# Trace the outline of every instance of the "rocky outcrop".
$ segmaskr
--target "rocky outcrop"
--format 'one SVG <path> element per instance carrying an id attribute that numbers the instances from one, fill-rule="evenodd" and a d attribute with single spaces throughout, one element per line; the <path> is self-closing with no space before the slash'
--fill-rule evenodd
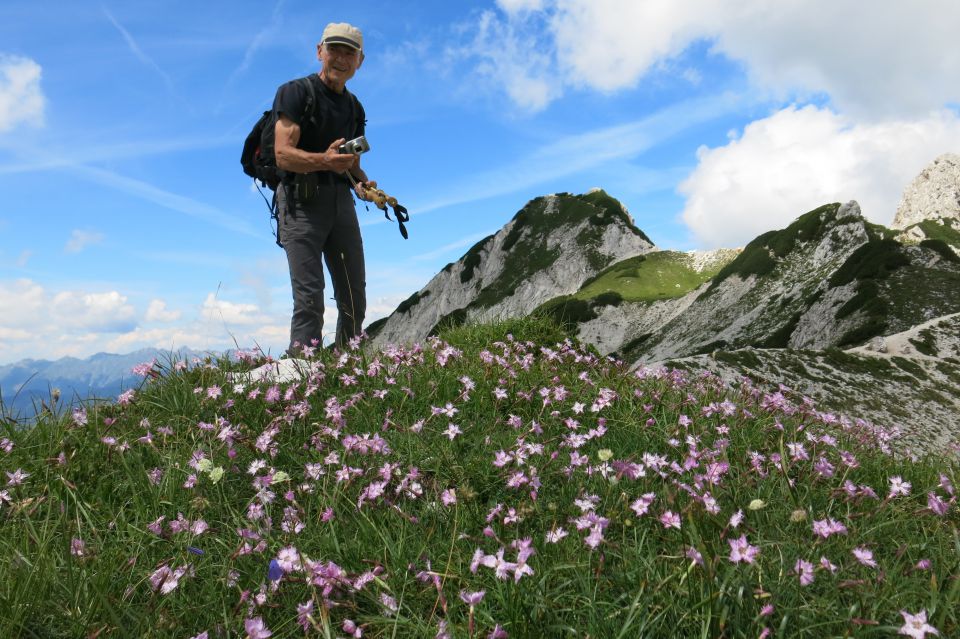
<path id="1" fill-rule="evenodd" d="M 960 155 L 948 153 L 937 158 L 920 173 L 904 192 L 893 222 L 891 228 L 901 230 L 905 230 L 926 220 L 960 219 Z"/>
<path id="2" fill-rule="evenodd" d="M 375 347 L 391 343 L 411 343 L 423 339 L 442 326 L 451 326 L 473 321 L 487 321 L 525 316 L 549 299 L 576 292 L 586 281 L 608 266 L 625 258 L 654 250 L 653 244 L 635 225 L 621 204 L 602 191 L 596 190 L 583 195 L 555 194 L 530 201 L 502 230 L 478 243 L 456 262 L 447 266 L 423 288 L 402 304 L 388 318 L 367 328 Z"/>
<path id="3" fill-rule="evenodd" d="M 769 388 L 786 387 L 798 395 L 812 398 L 818 408 L 838 414 L 855 415 L 863 420 L 900 432 L 900 441 L 891 442 L 892 451 L 902 454 L 943 454 L 947 447 L 960 441 L 960 393 L 957 389 L 960 376 L 960 315 L 954 314 L 933 320 L 903 333 L 877 337 L 866 346 L 847 350 L 746 349 L 723 351 L 671 360 L 660 364 L 701 374 L 708 370 L 734 385 L 747 377 Z"/>

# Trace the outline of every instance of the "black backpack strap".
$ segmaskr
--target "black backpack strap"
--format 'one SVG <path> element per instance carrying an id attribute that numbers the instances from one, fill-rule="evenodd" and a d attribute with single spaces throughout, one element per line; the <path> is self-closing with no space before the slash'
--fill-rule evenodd
<path id="1" fill-rule="evenodd" d="M 315 73 L 305 77 L 300 80 L 305 86 L 307 95 L 307 99 L 301 122 L 309 116 L 309 121 L 315 129 L 319 128 L 315 118 L 316 90 L 314 84 Z"/>

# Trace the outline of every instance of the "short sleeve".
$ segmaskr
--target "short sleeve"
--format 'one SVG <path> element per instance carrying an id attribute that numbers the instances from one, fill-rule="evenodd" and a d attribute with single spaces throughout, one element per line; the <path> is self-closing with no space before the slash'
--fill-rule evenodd
<path id="1" fill-rule="evenodd" d="M 273 106 L 273 111 L 277 116 L 284 115 L 299 126 L 303 125 L 301 121 L 305 111 L 307 98 L 306 92 L 301 83 L 294 81 L 286 83 L 279 88 L 276 95 Z"/>

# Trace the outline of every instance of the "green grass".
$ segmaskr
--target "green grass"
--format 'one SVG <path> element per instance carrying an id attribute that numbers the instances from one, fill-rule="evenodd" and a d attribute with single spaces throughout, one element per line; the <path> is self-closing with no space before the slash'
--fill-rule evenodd
<path id="1" fill-rule="evenodd" d="M 799 398 L 746 384 L 731 389 L 697 371 L 632 372 L 569 341 L 553 322 L 539 319 L 455 328 L 418 347 L 375 352 L 317 352 L 314 373 L 296 383 L 241 383 L 227 377 L 263 362 L 208 361 L 181 371 L 175 364 L 158 366 L 126 403 L 90 404 L 82 417 L 56 406 L 29 429 L 4 421 L 0 461 L 9 481 L 0 504 L 0 637 L 102 637 L 244 637 L 246 625 L 261 621 L 278 637 L 318 636 L 343 636 L 347 622 L 359 624 L 365 637 L 434 637 L 442 627 L 455 637 L 485 637 L 498 625 L 513 637 L 755 637 L 768 628 L 773 637 L 892 636 L 903 623 L 900 611 L 924 612 L 944 637 L 960 634 L 960 512 L 950 493 L 959 478 L 955 458 L 946 454 L 913 462 L 882 452 L 883 430 L 820 412 Z M 732 541 L 742 537 L 758 552 L 750 563 L 732 561 Z M 183 572 L 167 594 L 150 584 L 166 568 Z M 799 559 L 816 565 L 813 584 L 802 586 L 794 569 Z M 820 538 L 812 522 L 833 519 L 847 532 Z M 909 495 L 886 498 L 894 475 L 913 485 Z M 948 503 L 945 516 L 931 512 L 928 493 Z M 872 551 L 877 567 L 862 565 L 853 550 Z M 649 492 L 656 496 L 645 515 L 636 501 Z M 459 595 L 484 591 L 473 609 Z M 568 535 L 551 544 L 546 536 L 560 528 Z M 499 578 L 495 566 L 499 554 L 507 564 Z M 735 530 L 730 519 L 741 510 L 744 519 Z M 663 525 L 670 512 L 678 527 Z"/>
<path id="2" fill-rule="evenodd" d="M 685 254 L 673 251 L 658 251 L 629 258 L 607 268 L 585 284 L 574 296 L 576 299 L 588 300 L 606 292 L 617 292 L 625 302 L 647 302 L 680 297 L 697 288 L 716 274 L 720 268 L 698 272 L 689 266 L 689 259 Z"/>
<path id="3" fill-rule="evenodd" d="M 946 220 L 946 224 L 940 224 L 936 221 L 932 220 L 923 220 L 917 225 L 923 232 L 926 238 L 942 241 L 956 248 L 960 249 L 960 223 L 955 220 Z"/>

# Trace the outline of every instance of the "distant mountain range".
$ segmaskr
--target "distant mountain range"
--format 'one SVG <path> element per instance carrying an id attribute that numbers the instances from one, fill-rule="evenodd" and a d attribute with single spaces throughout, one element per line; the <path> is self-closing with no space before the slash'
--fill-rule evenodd
<path id="1" fill-rule="evenodd" d="M 131 353 L 121 354 L 100 353 L 84 359 L 65 357 L 54 361 L 26 359 L 0 367 L 0 397 L 6 414 L 23 418 L 31 418 L 44 403 L 49 406 L 54 388 L 60 392 L 60 404 L 70 404 L 76 400 L 97 399 L 115 399 L 123 390 L 135 387 L 144 379 L 133 374 L 131 369 L 136 365 L 153 360 L 167 364 L 173 354 L 178 360 L 189 359 L 202 354 L 186 349 L 174 353 L 157 349 L 143 349 Z"/>

